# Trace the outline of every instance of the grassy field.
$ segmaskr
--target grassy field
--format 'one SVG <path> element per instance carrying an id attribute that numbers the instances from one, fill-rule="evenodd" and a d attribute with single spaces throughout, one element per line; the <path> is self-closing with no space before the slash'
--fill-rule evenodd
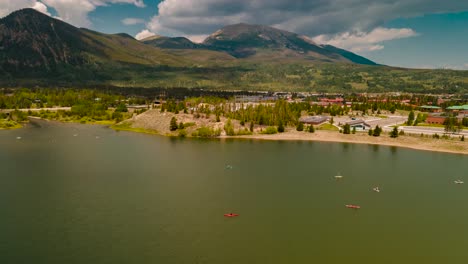
<path id="1" fill-rule="evenodd" d="M 338 130 L 340 129 L 335 126 L 329 123 L 325 123 L 317 127 L 318 130 L 337 131 L 340 131 Z"/>
<path id="2" fill-rule="evenodd" d="M 20 123 L 13 121 L 6 120 L 2 119 L 1 121 L 0 119 L 0 130 L 3 129 L 15 129 L 20 128 L 22 127 Z"/>

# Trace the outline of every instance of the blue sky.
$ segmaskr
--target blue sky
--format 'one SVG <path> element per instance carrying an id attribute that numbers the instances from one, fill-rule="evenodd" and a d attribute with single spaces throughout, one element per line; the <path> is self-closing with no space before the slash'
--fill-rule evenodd
<path id="1" fill-rule="evenodd" d="M 379 63 L 395 66 L 419 68 L 441 68 L 468 69 L 468 1 L 456 0 L 357 0 L 353 1 L 345 0 L 235 0 L 64 0 L 0 0 L 0 17 L 20 8 L 31 7 L 75 25 L 107 33 L 117 33 L 124 32 L 140 38 L 154 34 L 174 36 L 185 36 L 195 41 L 201 41 L 208 35 L 225 25 L 243 22 L 248 23 L 269 25 L 309 36 L 317 42 L 330 44 L 353 51 Z"/>

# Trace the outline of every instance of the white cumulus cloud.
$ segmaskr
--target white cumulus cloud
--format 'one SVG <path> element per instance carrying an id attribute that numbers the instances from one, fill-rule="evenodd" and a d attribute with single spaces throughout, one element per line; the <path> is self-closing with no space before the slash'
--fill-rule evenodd
<path id="1" fill-rule="evenodd" d="M 320 35 L 312 39 L 316 42 L 322 44 L 327 44 L 342 48 L 356 52 L 374 51 L 383 49 L 385 47 L 380 43 L 387 41 L 398 39 L 406 38 L 415 36 L 418 34 L 415 31 L 409 28 L 388 28 L 378 27 L 369 32 L 355 31 L 357 32 L 347 32 L 334 35 Z"/>
<path id="2" fill-rule="evenodd" d="M 188 36 L 209 34 L 224 26 L 241 22 L 255 24 L 269 25 L 312 37 L 322 35 L 328 35 L 333 36 L 347 33 L 353 35 L 364 32 L 370 32 L 375 29 L 383 27 L 386 23 L 395 19 L 405 17 L 414 17 L 426 14 L 455 12 L 468 11 L 468 1 L 452 0 L 353 0 L 238 0 L 164 0 L 158 4 L 158 12 L 147 25 L 147 29 L 160 35 L 184 35 Z M 377 50 L 384 48 L 380 43 L 359 47 L 355 45 L 355 49 Z"/>
<path id="3" fill-rule="evenodd" d="M 140 40 L 144 39 L 148 37 L 154 36 L 155 34 L 146 29 L 144 30 L 143 30 L 137 34 L 136 33 L 135 39 Z"/>
<path id="4" fill-rule="evenodd" d="M 34 8 L 49 15 L 51 14 L 47 11 L 47 7 L 54 8 L 57 12 L 59 17 L 63 20 L 76 26 L 83 27 L 87 27 L 91 26 L 91 22 L 89 21 L 88 14 L 100 6 L 106 6 L 110 4 L 131 4 L 141 8 L 146 6 L 145 5 L 143 0 L 43 0 L 39 1 L 35 0 L 0 0 L 0 17 L 3 17 L 16 10 L 24 8 Z"/>
<path id="5" fill-rule="evenodd" d="M 142 19 L 136 18 L 126 18 L 121 21 L 123 23 L 121 24 L 128 25 L 132 25 L 143 24 L 146 22 Z"/>
<path id="6" fill-rule="evenodd" d="M 35 0 L 1 0 L 0 3 L 0 17 L 3 17 L 16 10 L 24 8 L 30 8 L 34 7 L 37 1 Z"/>
<path id="7" fill-rule="evenodd" d="M 45 5 L 41 2 L 36 2 L 32 7 L 32 8 L 37 10 L 47 15 L 51 16 L 51 15 L 48 11 L 48 9 L 46 5 Z"/>

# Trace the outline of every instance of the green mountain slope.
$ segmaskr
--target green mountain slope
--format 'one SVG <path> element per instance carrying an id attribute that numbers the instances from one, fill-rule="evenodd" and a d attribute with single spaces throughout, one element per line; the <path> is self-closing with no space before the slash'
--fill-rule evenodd
<path id="1" fill-rule="evenodd" d="M 77 28 L 31 9 L 23 9 L 0 19 L 0 87 L 5 86 L 17 87 L 26 86 L 52 87 L 56 86 L 73 87 L 104 86 L 133 87 L 157 87 L 170 88 L 179 87 L 204 89 L 337 92 L 376 92 L 399 91 L 427 93 L 433 92 L 442 93 L 468 92 L 468 71 L 402 69 L 378 65 L 353 53 L 335 47 L 318 45 L 306 37 L 268 27 L 242 24 L 229 26 L 213 34 L 202 44 L 195 44 L 184 38 L 164 38 L 150 44 L 143 43 L 124 33 L 116 34 L 104 34 L 90 30 Z"/>
<path id="2" fill-rule="evenodd" d="M 257 25 L 251 25 L 243 23 L 227 26 L 217 31 L 207 38 L 202 44 L 211 49 L 224 51 L 238 58 L 251 58 L 274 59 L 286 58 L 328 62 L 348 62 L 371 65 L 375 65 L 375 63 L 350 52 L 345 53 L 344 50 L 327 48 L 317 44 L 307 37 L 286 31 L 267 26 Z"/>
<path id="3" fill-rule="evenodd" d="M 186 63 L 183 58 L 168 54 L 161 50 L 144 44 L 127 35 L 119 34 L 112 35 L 104 34 L 85 29 L 80 29 L 31 9 L 24 9 L 13 13 L 4 18 L 0 19 L 0 65 L 6 70 L 25 70 L 30 69 L 53 70 L 63 65 L 76 66 L 98 63 L 126 63 L 148 65 L 181 65 Z"/>
<path id="4" fill-rule="evenodd" d="M 140 41 L 148 45 L 150 45 L 161 48 L 168 49 L 194 49 L 203 48 L 203 46 L 195 43 L 184 37 L 168 37 L 156 35 L 156 36 L 149 37 L 144 39 Z"/>

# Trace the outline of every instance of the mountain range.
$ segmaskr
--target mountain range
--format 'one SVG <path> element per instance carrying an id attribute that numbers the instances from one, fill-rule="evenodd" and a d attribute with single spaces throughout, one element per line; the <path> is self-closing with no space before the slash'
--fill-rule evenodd
<path id="1" fill-rule="evenodd" d="M 29 69 L 40 69 L 51 71 L 64 65 L 71 66 L 79 66 L 91 64 L 114 63 L 122 63 L 144 65 L 191 66 L 201 64 L 206 64 L 215 61 L 228 61 L 244 59 L 253 60 L 279 60 L 283 59 L 325 62 L 342 62 L 375 65 L 375 63 L 353 53 L 330 46 L 319 45 L 304 36 L 266 26 L 257 25 L 239 24 L 227 26 L 212 34 L 201 44 L 192 43 L 189 39 L 181 37 L 172 38 L 161 36 L 155 36 L 139 41 L 127 34 L 105 34 L 82 28 L 78 28 L 57 19 L 52 18 L 33 9 L 24 9 L 15 12 L 0 20 L 0 65 L 5 71 L 12 72 Z"/>
<path id="2" fill-rule="evenodd" d="M 73 26 L 32 9 L 22 9 L 0 19 L 0 86 L 77 87 L 100 86 L 172 88 L 176 87 L 216 89 L 254 90 L 342 92 L 375 92 L 396 91 L 429 92 L 468 91 L 468 71 L 402 69 L 381 65 L 349 51 L 328 45 L 322 45 L 305 36 L 263 25 L 235 24 L 220 29 L 209 36 L 201 43 L 195 43 L 184 37 L 153 36 L 139 41 L 126 33 L 106 34 Z"/>
<path id="3" fill-rule="evenodd" d="M 376 63 L 354 53 L 328 45 L 320 45 L 316 43 L 308 37 L 266 26 L 241 23 L 227 26 L 213 33 L 200 44 L 194 43 L 188 39 L 183 37 L 177 37 L 173 38 L 160 36 L 154 36 L 141 40 L 143 43 L 165 49 L 202 49 L 225 52 L 238 59 L 266 59 L 271 60 L 290 59 L 326 62 L 346 62 L 369 65 L 377 65 Z"/>

